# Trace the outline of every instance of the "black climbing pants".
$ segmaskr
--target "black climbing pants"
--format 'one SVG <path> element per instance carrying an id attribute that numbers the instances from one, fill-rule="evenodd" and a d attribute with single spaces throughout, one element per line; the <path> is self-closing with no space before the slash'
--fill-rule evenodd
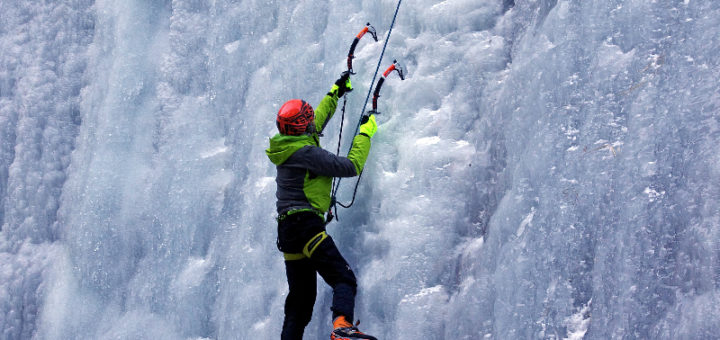
<path id="1" fill-rule="evenodd" d="M 341 255 L 332 239 L 328 236 L 322 240 L 309 257 L 305 256 L 295 259 L 289 259 L 288 255 L 285 262 L 289 291 L 285 304 L 285 315 L 281 339 L 286 340 L 301 340 L 305 328 L 311 319 L 317 291 L 316 282 L 318 273 L 333 290 L 333 299 L 331 309 L 333 313 L 333 319 L 341 314 L 352 323 L 354 315 L 354 303 L 357 285 L 355 276 L 345 259 Z M 286 254 L 302 254 L 307 243 L 317 235 L 325 231 L 324 222 L 318 215 L 312 212 L 299 212 L 286 217 L 278 222 L 278 248 Z"/>

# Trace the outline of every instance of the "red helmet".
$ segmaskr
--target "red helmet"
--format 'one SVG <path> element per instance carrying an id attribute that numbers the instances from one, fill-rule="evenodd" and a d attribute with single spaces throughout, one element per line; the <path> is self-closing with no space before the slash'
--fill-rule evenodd
<path id="1" fill-rule="evenodd" d="M 306 132 L 309 126 L 314 123 L 314 110 L 309 104 L 302 100 L 298 99 L 291 99 L 281 106 L 277 116 L 276 122 L 279 132 L 285 135 L 300 135 Z"/>

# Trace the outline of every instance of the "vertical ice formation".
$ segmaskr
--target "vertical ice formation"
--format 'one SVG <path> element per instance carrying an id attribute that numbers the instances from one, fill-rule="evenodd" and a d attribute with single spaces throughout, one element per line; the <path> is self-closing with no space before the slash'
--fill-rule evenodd
<path id="1" fill-rule="evenodd" d="M 363 329 L 382 338 L 501 339 L 713 338 L 719 331 L 720 215 L 719 96 L 717 92 L 720 3 L 704 0 L 664 1 L 596 1 L 421 0 L 404 2 L 384 62 L 399 58 L 410 72 L 404 82 L 387 80 L 380 103 L 379 127 L 355 205 L 328 228 L 361 279 L 357 311 Z M 275 130 L 273 116 L 284 99 L 303 98 L 316 105 L 342 70 L 352 36 L 369 20 L 384 38 L 397 2 L 248 1 L 190 0 L 142 1 L 1 1 L 0 7 L 0 339 L 264 339 L 278 336 L 286 288 L 282 259 L 275 248 L 274 169 L 262 151 Z M 357 48 L 346 126 L 355 124 L 382 45 L 362 42 Z M 322 285 L 307 339 L 328 336 L 330 291 Z M 337 142 L 338 116 L 330 124 L 323 143 L 328 148 Z M 350 180 L 340 189 L 340 200 L 350 198 Z"/>

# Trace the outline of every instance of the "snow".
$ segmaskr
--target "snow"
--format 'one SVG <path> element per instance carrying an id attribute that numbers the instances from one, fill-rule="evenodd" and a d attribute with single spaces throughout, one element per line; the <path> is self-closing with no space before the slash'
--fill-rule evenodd
<path id="1" fill-rule="evenodd" d="M 227 44 L 225 44 L 224 48 L 227 53 L 230 54 L 234 53 L 240 46 L 240 41 L 238 40 Z"/>
<path id="2" fill-rule="evenodd" d="M 516 236 L 519 237 L 523 234 L 527 226 L 531 225 L 535 212 L 535 208 L 533 207 L 530 212 L 522 221 L 516 233 Z"/>
<path id="3" fill-rule="evenodd" d="M 381 338 L 506 339 L 715 338 L 719 331 L 720 187 L 718 64 L 720 5 L 717 1 L 419 0 L 403 3 L 380 69 L 396 59 L 407 68 L 407 80 L 388 77 L 379 102 L 378 128 L 354 205 L 327 228 L 360 279 L 356 313 L 362 329 Z M 348 97 L 343 150 L 361 109 L 397 2 L 391 1 L 332 2 L 276 0 L 271 2 L 174 0 L 169 2 L 81 0 L 68 2 L 5 1 L 0 4 L 0 252 L 0 339 L 270 339 L 279 336 L 287 287 L 282 257 L 275 247 L 275 169 L 264 154 L 278 107 L 289 98 L 303 98 L 316 105 L 345 67 L 345 57 L 353 36 L 369 21 L 379 31 L 380 43 L 365 38 L 355 50 L 353 91 Z M 306 339 L 328 337 L 331 290 L 322 283 Z M 321 143 L 334 152 L 340 123 L 339 113 L 330 123 Z M 342 181 L 338 199 L 349 202 L 353 180 Z"/>
<path id="4" fill-rule="evenodd" d="M 567 323 L 568 330 L 568 334 L 565 340 L 580 340 L 584 338 L 587 332 L 589 324 L 591 319 L 589 315 L 592 299 L 576 313 L 570 316 L 566 319 Z"/>

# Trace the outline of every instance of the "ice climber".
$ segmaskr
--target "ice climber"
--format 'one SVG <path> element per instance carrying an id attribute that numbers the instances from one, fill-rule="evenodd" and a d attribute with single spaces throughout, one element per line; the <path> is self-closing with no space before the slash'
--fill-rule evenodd
<path id="1" fill-rule="evenodd" d="M 277 115 L 276 122 L 279 133 L 270 138 L 270 146 L 266 151 L 267 156 L 276 166 L 278 229 L 277 246 L 284 255 L 289 290 L 284 309 L 285 314 L 281 339 L 302 339 L 305 327 L 310 322 L 316 297 L 316 274 L 320 275 L 333 291 L 332 307 L 333 329 L 331 336 L 332 340 L 366 338 L 353 324 L 356 289 L 356 277 L 347 262 L 340 253 L 332 239 L 326 232 L 324 214 L 331 204 L 331 183 L 333 177 L 352 177 L 358 175 L 363 169 L 371 144 L 370 139 L 378 128 L 373 114 L 360 126 L 358 135 L 354 137 L 351 150 L 347 157 L 340 157 L 321 148 L 318 137 L 336 110 L 339 98 L 352 89 L 349 73 L 345 72 L 334 84 L 315 110 L 304 100 L 292 99 L 282 105 Z"/>

